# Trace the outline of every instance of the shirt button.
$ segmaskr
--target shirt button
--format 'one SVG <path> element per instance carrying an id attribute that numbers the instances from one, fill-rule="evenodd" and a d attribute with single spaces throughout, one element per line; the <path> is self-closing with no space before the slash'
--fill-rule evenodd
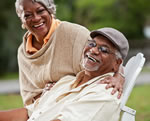
<path id="1" fill-rule="evenodd" d="M 33 120 L 35 120 L 34 116 L 32 119 Z"/>
<path id="2" fill-rule="evenodd" d="M 42 114 L 42 112 L 39 112 L 39 114 Z"/>

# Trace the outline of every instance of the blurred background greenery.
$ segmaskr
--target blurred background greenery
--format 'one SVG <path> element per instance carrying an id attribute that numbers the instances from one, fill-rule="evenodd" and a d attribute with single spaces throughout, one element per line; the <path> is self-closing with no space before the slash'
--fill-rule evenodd
<path id="1" fill-rule="evenodd" d="M 67 21 L 80 24 L 86 27 L 90 30 L 97 29 L 101 27 L 113 27 L 118 29 L 126 35 L 129 41 L 130 47 L 130 52 L 128 58 L 132 56 L 138 52 L 144 53 L 146 60 L 146 67 L 147 65 L 149 70 L 150 55 L 149 50 L 150 52 L 150 38 L 144 34 L 144 29 L 145 31 L 148 27 L 148 31 L 150 27 L 150 0 L 100 0 L 54 0 L 57 6 L 57 11 L 56 18 L 57 18 L 63 21 Z M 0 38 L 1 42 L 0 47 L 0 81 L 4 79 L 14 79 L 18 78 L 17 52 L 17 49 L 22 41 L 22 37 L 25 31 L 21 29 L 21 23 L 15 12 L 15 0 L 0 0 Z M 150 97 L 149 93 L 150 85 L 144 85 L 142 86 L 136 86 L 133 91 L 129 99 L 128 104 L 132 108 L 137 110 L 137 114 L 136 121 L 150 121 L 150 102 L 149 104 Z M 22 107 L 22 103 L 20 95 L 0 95 L 0 109 L 8 109 L 18 107 Z"/>
<path id="2" fill-rule="evenodd" d="M 147 53 L 148 53 L 148 49 L 146 52 L 144 50 L 150 46 L 150 40 L 146 38 L 145 38 L 143 30 L 144 30 L 145 26 L 150 26 L 150 1 L 148 0 L 106 0 L 102 1 L 96 0 L 55 0 L 55 2 L 57 6 L 57 12 L 56 17 L 61 20 L 66 21 L 68 21 L 80 24 L 87 27 L 90 30 L 96 29 L 102 27 L 113 27 L 120 30 L 121 31 L 126 35 L 129 40 L 131 50 L 135 48 L 144 53 L 147 59 L 149 59 L 150 57 Z M 0 47 L 0 76 L 1 76 L 7 72 L 16 72 L 18 71 L 17 62 L 17 49 L 20 44 L 22 41 L 22 37 L 25 31 L 24 32 L 21 28 L 21 23 L 15 12 L 15 0 L 1 0 L 0 3 L 0 38 L 1 42 Z"/>

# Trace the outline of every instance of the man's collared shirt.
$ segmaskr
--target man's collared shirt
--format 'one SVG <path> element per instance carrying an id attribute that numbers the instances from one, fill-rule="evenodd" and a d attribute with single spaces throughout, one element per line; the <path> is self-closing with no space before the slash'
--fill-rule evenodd
<path id="1" fill-rule="evenodd" d="M 116 121 L 119 119 L 120 107 L 120 101 L 121 100 L 117 99 L 117 94 L 113 95 L 111 95 L 112 88 L 107 90 L 105 88 L 106 84 L 98 84 L 99 81 L 103 79 L 107 76 L 113 75 L 112 73 L 108 73 L 104 75 L 97 77 L 96 77 L 81 85 L 77 87 L 76 86 L 79 82 L 81 77 L 84 72 L 80 72 L 76 78 L 73 76 L 66 76 L 59 80 L 50 91 L 48 91 L 37 101 L 33 104 L 27 107 L 30 117 L 28 121 L 49 121 L 55 119 L 59 119 L 62 121 Z"/>

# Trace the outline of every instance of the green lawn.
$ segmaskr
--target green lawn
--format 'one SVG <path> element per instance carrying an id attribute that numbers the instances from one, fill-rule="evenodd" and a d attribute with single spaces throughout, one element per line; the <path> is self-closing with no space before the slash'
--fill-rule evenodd
<path id="1" fill-rule="evenodd" d="M 136 110 L 137 111 L 136 116 L 136 121 L 150 121 L 150 93 L 149 95 L 150 89 L 150 85 L 145 85 L 141 86 L 135 86 L 135 87 L 132 92 L 127 104 L 127 106 L 128 106 Z M 0 95 L 0 107 L 1 111 L 3 109 L 8 109 L 22 107 L 22 101 L 20 96 L 18 95 Z"/>
<path id="2" fill-rule="evenodd" d="M 0 110 L 8 109 L 15 108 L 23 107 L 22 100 L 20 96 L 20 95 L 15 94 L 12 94 L 8 95 L 0 95 Z"/>
<path id="3" fill-rule="evenodd" d="M 143 67 L 142 72 L 145 72 L 150 73 L 150 67 Z"/>
<path id="4" fill-rule="evenodd" d="M 136 121 L 150 121 L 150 92 L 149 94 L 150 90 L 150 85 L 145 85 L 141 86 L 136 86 L 133 90 L 127 104 L 128 106 L 136 110 L 137 111 L 136 116 Z"/>

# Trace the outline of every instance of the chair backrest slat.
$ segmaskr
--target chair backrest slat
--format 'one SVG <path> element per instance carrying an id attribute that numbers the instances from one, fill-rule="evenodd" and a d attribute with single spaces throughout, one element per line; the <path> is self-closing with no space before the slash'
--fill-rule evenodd
<path id="1" fill-rule="evenodd" d="M 137 78 L 141 71 L 144 65 L 145 61 L 144 55 L 141 53 L 136 54 L 138 55 L 131 57 L 133 58 L 130 58 L 126 65 L 124 70 L 125 76 L 125 82 L 123 92 L 123 96 L 122 98 L 120 107 L 123 112 L 123 114 L 121 120 L 122 121 L 135 121 L 135 115 L 130 114 L 130 111 L 128 111 L 129 108 L 127 107 L 125 106 L 128 99 L 133 88 L 134 87 L 136 78 Z M 125 108 L 126 107 L 127 111 L 123 109 L 125 109 Z M 130 120 L 127 120 L 128 119 Z"/>

